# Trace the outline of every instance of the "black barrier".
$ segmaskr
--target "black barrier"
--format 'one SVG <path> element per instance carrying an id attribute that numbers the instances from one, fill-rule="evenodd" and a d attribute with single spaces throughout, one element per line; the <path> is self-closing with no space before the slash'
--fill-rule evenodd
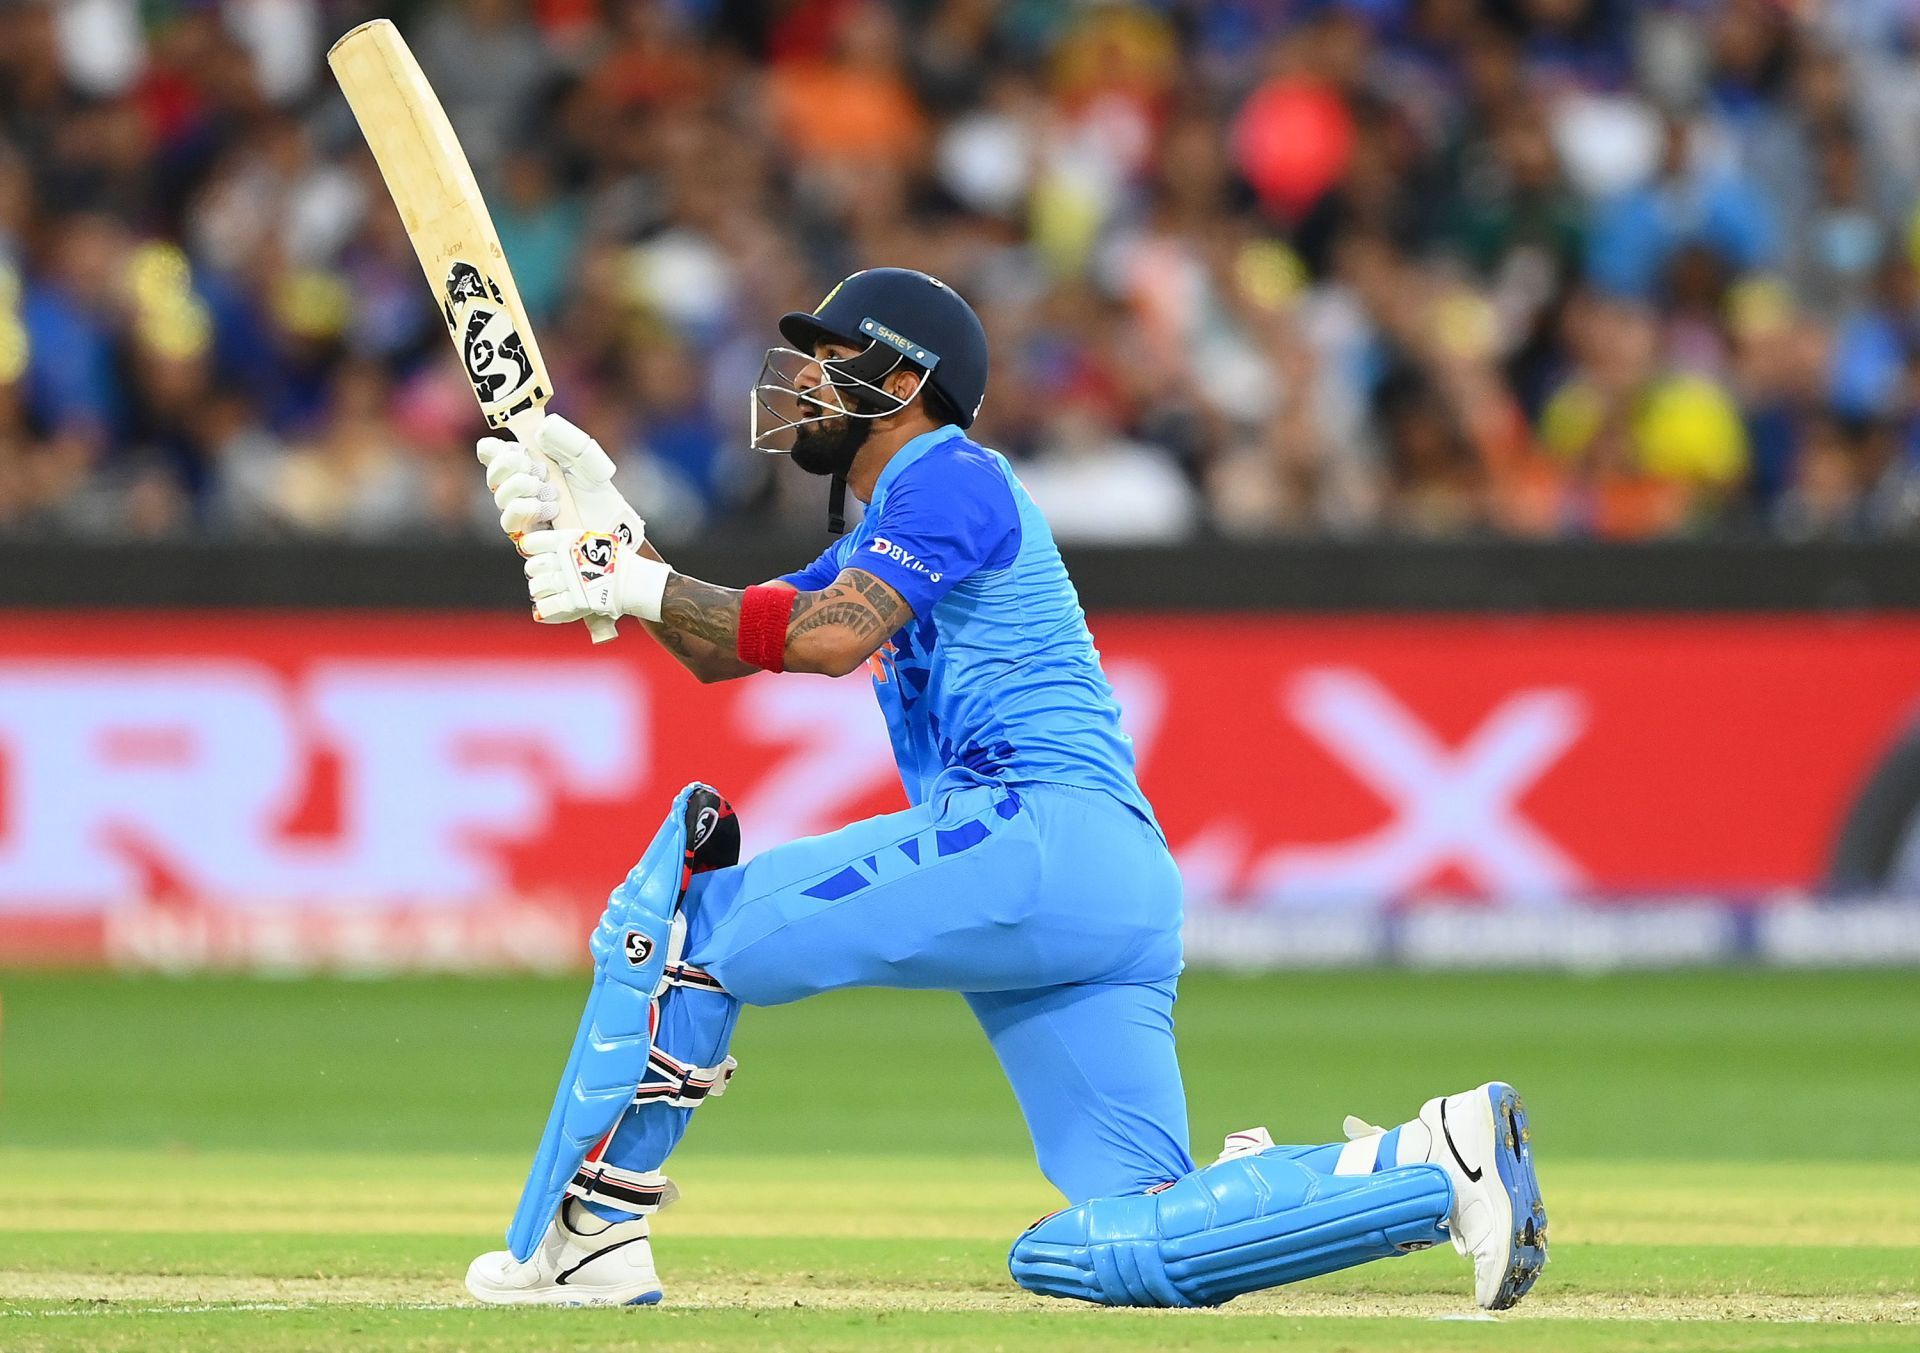
<path id="1" fill-rule="evenodd" d="M 1440 612 L 1920 610 L 1920 544 L 1877 543 L 1666 542 L 1636 545 L 1558 544 L 1291 543 L 1250 545 L 1210 542 L 1174 548 L 1069 550 L 1067 559 L 1086 606 L 1095 610 Z M 190 606 L 323 608 L 514 607 L 525 604 L 516 560 L 501 546 L 466 542 L 446 545 L 237 544 L 97 545 L 0 543 L 0 606 L 45 608 Z M 667 550 L 675 565 L 698 576 L 737 586 L 765 579 L 808 562 L 823 543 L 816 537 L 784 540 L 712 538 Z"/>

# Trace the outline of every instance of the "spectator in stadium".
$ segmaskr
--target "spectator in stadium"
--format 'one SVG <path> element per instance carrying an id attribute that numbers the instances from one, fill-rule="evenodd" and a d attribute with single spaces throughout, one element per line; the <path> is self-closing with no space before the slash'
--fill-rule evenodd
<path id="1" fill-rule="evenodd" d="M 486 0 L 421 0 L 399 14 L 467 141 L 567 402 L 606 411 L 615 451 L 711 529 L 810 522 L 744 447 L 742 309 L 814 298 L 859 255 L 933 269 L 973 294 L 1022 360 L 982 428 L 1034 472 L 1165 487 L 1171 507 L 1153 533 L 1655 534 L 1716 528 L 1905 530 L 1902 439 L 1920 418 L 1920 307 L 1912 285 L 1920 172 L 1920 23 L 1910 5 L 1873 0 L 1791 9 L 1760 0 L 1348 0 L 1300 6 L 1248 0 L 1117 0 L 1086 6 L 971 0 Z M 417 489 L 416 525 L 459 531 L 478 519 L 448 460 L 463 422 L 430 294 L 321 60 L 327 39 L 369 7 L 314 1 L 45 4 L 0 7 L 0 264 L 15 280 L 0 306 L 0 344 L 11 341 L 3 470 L 42 497 L 31 527 L 102 535 L 262 529 L 351 534 L 349 504 L 381 483 Z M 1118 392 L 1088 403 L 1084 370 Z M 1588 335 L 1595 327 L 1625 344 L 1610 357 Z"/>
<path id="2" fill-rule="evenodd" d="M 1632 537 L 1677 532 L 1708 518 L 1737 491 L 1748 469 L 1746 433 L 1728 391 L 1707 376 L 1662 370 L 1655 316 L 1645 305 L 1595 295 L 1581 298 L 1567 315 L 1568 342 L 1576 363 L 1568 379 L 1551 397 L 1541 418 L 1540 437 L 1548 453 L 1564 470 L 1568 524 L 1603 536 Z"/>
<path id="3" fill-rule="evenodd" d="M 1593 284 L 1612 295 L 1651 301 L 1674 256 L 1689 245 L 1706 248 L 1733 270 L 1744 272 L 1777 264 L 1780 248 L 1772 207 L 1756 184 L 1708 142 L 1707 132 L 1681 117 L 1670 114 L 1663 127 L 1659 166 L 1653 179 L 1598 206 L 1588 233 L 1587 269 Z"/>

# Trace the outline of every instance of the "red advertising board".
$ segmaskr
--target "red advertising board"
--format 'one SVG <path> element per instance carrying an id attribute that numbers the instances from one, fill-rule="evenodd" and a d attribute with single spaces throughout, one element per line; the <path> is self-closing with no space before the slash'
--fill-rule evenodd
<path id="1" fill-rule="evenodd" d="M 866 678 L 763 677 L 703 688 L 636 632 L 611 647 L 497 614 L 6 613 L 0 622 L 0 958 L 177 955 L 297 961 L 311 947 L 485 960 L 564 961 L 577 953 L 578 925 L 632 862 L 675 787 L 699 777 L 736 799 L 751 848 L 830 828 L 902 802 Z M 1144 782 L 1181 862 L 1194 912 L 1395 905 L 1426 898 L 1519 904 L 1697 894 L 1746 899 L 1819 886 L 1850 805 L 1920 710 L 1920 617 L 1441 618 L 1106 615 L 1093 626 L 1137 743 Z"/>

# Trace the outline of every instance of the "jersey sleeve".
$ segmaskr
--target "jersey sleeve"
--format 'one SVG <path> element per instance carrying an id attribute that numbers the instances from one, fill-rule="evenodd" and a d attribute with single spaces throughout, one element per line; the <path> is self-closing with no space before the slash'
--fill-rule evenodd
<path id="1" fill-rule="evenodd" d="M 802 569 L 782 575 L 773 581 L 787 583 L 797 591 L 819 591 L 828 586 L 838 575 L 842 568 L 839 557 L 840 542 L 836 541 L 825 550 L 812 562 Z"/>
<path id="2" fill-rule="evenodd" d="M 886 495 L 872 538 L 844 559 L 844 567 L 866 570 L 892 586 L 912 608 L 923 619 L 949 591 L 979 571 L 1007 567 L 1018 553 L 1020 538 L 1019 513 L 1005 475 L 995 462 L 976 457 L 956 457 L 922 461 L 910 468 Z"/>

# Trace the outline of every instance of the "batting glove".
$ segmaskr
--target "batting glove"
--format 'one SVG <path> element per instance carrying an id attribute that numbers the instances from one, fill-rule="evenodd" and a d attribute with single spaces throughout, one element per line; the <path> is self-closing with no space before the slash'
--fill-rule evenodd
<path id="1" fill-rule="evenodd" d="M 639 554 L 608 532 L 546 531 L 529 532 L 517 542 L 525 558 L 524 570 L 536 621 L 549 624 L 568 623 L 597 615 L 613 618 L 630 615 L 658 622 L 664 589 L 671 570 L 666 564 Z"/>
<path id="2" fill-rule="evenodd" d="M 565 419 L 551 414 L 542 421 L 535 447 L 563 476 L 586 531 L 612 535 L 635 549 L 645 538 L 645 523 L 613 483 L 615 464 L 596 440 Z M 501 529 L 518 542 L 523 534 L 551 525 L 558 512 L 558 495 L 548 467 L 517 442 L 489 437 L 477 442 L 476 453 L 486 470 L 487 484 L 501 513 Z"/>

